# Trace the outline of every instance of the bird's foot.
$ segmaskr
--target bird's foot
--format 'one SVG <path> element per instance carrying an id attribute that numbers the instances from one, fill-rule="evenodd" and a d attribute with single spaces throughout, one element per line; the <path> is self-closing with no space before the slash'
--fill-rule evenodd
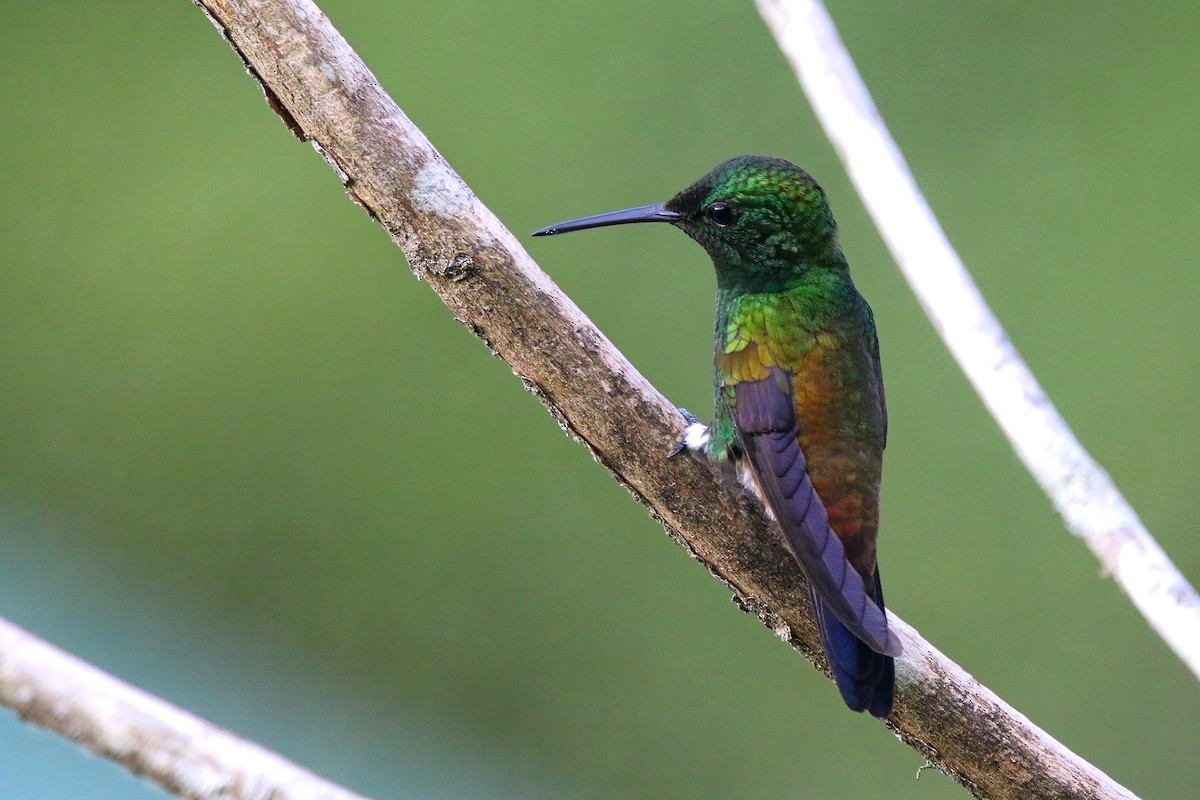
<path id="1" fill-rule="evenodd" d="M 678 408 L 678 413 L 689 423 L 681 439 L 667 457 L 674 458 L 686 450 L 691 451 L 706 451 L 709 440 L 709 427 L 703 424 L 692 414 L 684 408 Z"/>

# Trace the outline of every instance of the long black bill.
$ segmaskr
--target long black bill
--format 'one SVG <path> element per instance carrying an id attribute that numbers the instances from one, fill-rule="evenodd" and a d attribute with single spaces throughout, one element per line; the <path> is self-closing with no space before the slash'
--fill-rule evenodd
<path id="1" fill-rule="evenodd" d="M 534 231 L 533 236 L 543 236 L 605 226 L 646 222 L 669 222 L 679 219 L 681 215 L 665 208 L 663 204 L 654 204 L 566 221 Z"/>

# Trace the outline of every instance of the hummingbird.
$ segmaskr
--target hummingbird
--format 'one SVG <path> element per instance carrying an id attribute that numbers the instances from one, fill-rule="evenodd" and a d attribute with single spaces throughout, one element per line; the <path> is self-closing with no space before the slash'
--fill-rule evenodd
<path id="1" fill-rule="evenodd" d="M 850 709 L 883 718 L 891 714 L 895 683 L 894 658 L 903 652 L 899 638 L 888 626 L 876 554 L 882 457 L 887 435 L 887 418 L 877 336 L 872 310 L 853 284 L 825 192 L 806 171 L 784 159 L 744 155 L 722 163 L 666 202 L 581 218 L 539 229 L 534 237 L 628 223 L 663 222 L 679 228 L 708 252 L 716 272 L 714 419 L 707 427 L 682 408 L 688 427 L 672 455 L 687 449 L 733 466 L 742 484 L 757 496 L 780 529 L 784 543 L 806 578 L 827 661 L 843 700 Z"/>

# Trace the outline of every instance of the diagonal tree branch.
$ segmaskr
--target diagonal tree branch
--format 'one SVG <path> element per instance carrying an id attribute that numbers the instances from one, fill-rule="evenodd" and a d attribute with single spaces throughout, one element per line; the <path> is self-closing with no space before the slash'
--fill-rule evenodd
<path id="1" fill-rule="evenodd" d="M 358 57 L 311 0 L 196 0 L 262 86 L 271 105 L 299 138 L 310 141 L 336 172 L 352 196 L 398 242 L 416 275 L 429 283 L 455 315 L 506 362 L 555 417 L 659 520 L 673 537 L 734 591 L 738 603 L 822 668 L 819 643 L 799 574 L 773 528 L 746 498 L 726 490 L 704 461 L 664 459 L 683 428 L 676 412 L 536 266 L 514 238 L 481 203 L 387 95 Z M 159 701 L 121 702 L 95 691 L 94 670 L 23 635 L 0 629 L 0 701 L 187 797 L 264 797 L 279 784 L 251 777 L 263 754 L 257 746 L 214 732 Z M 899 737 L 980 798 L 1134 798 L 1132 794 L 1035 726 L 897 619 L 906 654 L 898 664 L 897 710 L 887 722 Z M 341 797 L 326 784 L 299 783 L 270 797 Z M 239 777 L 206 775 L 199 783 L 188 770 L 195 763 L 218 763 Z M 122 736 L 129 746 L 112 748 L 112 735 Z"/>
<path id="2" fill-rule="evenodd" d="M 1195 675 L 1200 678 L 1200 597 L 1159 546 L 1102 467 L 1084 449 L 1046 395 L 996 319 L 927 204 L 873 102 L 821 0 L 756 0 L 759 9 L 794 70 L 861 196 L 928 317 L 1025 464 L 1063 518 L 1070 532 L 1081 538 L 1156 631 Z"/>

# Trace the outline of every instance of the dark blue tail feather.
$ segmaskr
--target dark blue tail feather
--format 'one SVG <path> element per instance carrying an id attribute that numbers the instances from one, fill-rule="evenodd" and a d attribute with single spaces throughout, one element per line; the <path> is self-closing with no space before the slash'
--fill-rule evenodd
<path id="1" fill-rule="evenodd" d="M 814 593 L 812 599 L 827 658 L 837 686 L 847 706 L 855 712 L 868 711 L 874 716 L 882 718 L 891 714 L 894 691 L 894 659 L 876 652 L 855 637 L 825 606 Z M 878 570 L 875 571 L 875 601 L 882 611 L 884 605 Z"/>

